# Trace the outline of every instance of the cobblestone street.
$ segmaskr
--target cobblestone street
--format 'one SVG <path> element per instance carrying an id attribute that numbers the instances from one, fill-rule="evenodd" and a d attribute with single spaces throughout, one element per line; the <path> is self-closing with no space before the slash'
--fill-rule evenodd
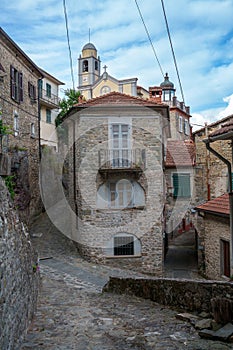
<path id="1" fill-rule="evenodd" d="M 134 272 L 90 264 L 78 256 L 75 249 L 68 239 L 58 232 L 44 213 L 37 221 L 31 231 L 33 244 L 38 251 L 41 259 L 40 268 L 42 279 L 42 284 L 37 312 L 21 350 L 28 350 L 32 349 L 41 350 L 129 350 L 176 349 L 203 350 L 232 349 L 232 345 L 199 338 L 197 331 L 189 324 L 175 318 L 177 312 L 150 301 L 132 297 L 101 292 L 102 288 L 108 280 L 108 276 L 133 276 Z"/>

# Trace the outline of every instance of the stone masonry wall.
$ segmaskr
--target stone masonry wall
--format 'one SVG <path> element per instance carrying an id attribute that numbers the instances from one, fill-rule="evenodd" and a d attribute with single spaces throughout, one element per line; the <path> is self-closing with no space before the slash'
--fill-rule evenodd
<path id="1" fill-rule="evenodd" d="M 26 176 L 29 185 L 30 197 L 27 208 L 21 210 L 21 216 L 26 224 L 30 224 L 32 217 L 37 215 L 41 210 L 41 204 L 39 186 L 39 140 L 38 105 L 38 100 L 32 100 L 28 91 L 28 83 L 34 85 L 36 92 L 36 97 L 38 97 L 38 87 L 39 72 L 36 72 L 35 67 L 25 59 L 25 57 L 18 51 L 6 40 L 1 35 L 0 39 L 1 59 L 1 63 L 6 73 L 2 81 L 0 81 L 0 109 L 2 113 L 1 117 L 4 125 L 7 125 L 11 131 L 8 144 L 9 152 L 14 155 L 16 151 L 25 152 L 27 153 L 27 174 L 20 168 L 24 167 L 19 156 L 19 165 L 18 176 L 23 171 Z M 11 65 L 19 72 L 23 73 L 23 101 L 18 102 L 11 98 L 11 84 L 10 69 Z M 18 132 L 16 133 L 14 129 L 14 118 L 16 114 L 18 117 Z M 31 133 L 31 125 L 34 124 L 34 134 Z M 23 182 L 24 178 L 20 178 L 19 181 Z M 14 168 L 14 163 L 12 160 L 12 165 Z"/>
<path id="2" fill-rule="evenodd" d="M 79 223 L 76 235 L 80 250 L 85 256 L 93 261 L 116 265 L 121 259 L 106 255 L 106 248 L 116 234 L 124 233 L 134 235 L 141 242 L 141 256 L 130 257 L 127 261 L 127 265 L 136 270 L 140 266 L 140 271 L 161 275 L 163 266 L 163 225 L 162 221 L 164 197 L 164 188 L 162 162 L 162 142 L 161 138 L 162 126 L 162 118 L 159 114 L 146 109 L 141 112 L 127 108 L 117 110 L 113 108 L 105 111 L 103 107 L 102 113 L 91 110 L 76 116 L 76 143 L 75 147 L 76 163 L 76 193 Z M 108 135 L 109 123 L 113 121 L 120 123 L 132 123 L 132 148 L 146 149 L 146 169 L 143 174 L 115 173 L 99 175 L 99 155 L 98 151 L 102 149 L 107 150 L 109 146 Z M 143 208 L 103 209 L 98 208 L 96 199 L 98 187 L 108 179 L 113 179 L 117 176 L 120 178 L 136 180 L 144 190 L 146 203 Z M 73 199 L 74 194 L 72 182 L 69 182 L 71 207 L 76 208 Z M 70 173 L 72 178 L 73 172 L 71 159 Z M 121 114 L 123 121 L 118 115 Z M 122 261 L 126 261 L 123 257 Z"/>
<path id="3" fill-rule="evenodd" d="M 205 218 L 203 219 L 204 233 L 204 243 L 205 265 L 205 274 L 208 278 L 217 280 L 222 279 L 223 272 L 221 266 L 221 239 L 225 240 L 230 242 L 230 233 L 229 218 L 225 218 L 208 214 L 205 214 Z"/>
<path id="4" fill-rule="evenodd" d="M 28 234 L 13 208 L 8 192 L 5 187 L 3 179 L 0 176 L 0 279 L 0 345 L 0 349 L 5 350 L 16 350 L 20 349 L 20 345 L 36 308 L 37 298 L 40 282 L 40 275 L 36 267 L 38 257 L 31 245 Z"/>
<path id="5" fill-rule="evenodd" d="M 149 299 L 158 303 L 189 311 L 198 312 L 204 311 L 208 313 L 212 313 L 212 309 L 211 302 L 215 299 L 220 299 L 225 298 L 231 302 L 233 301 L 233 292 L 232 283 L 227 282 L 207 281 L 179 280 L 170 279 L 126 278 L 110 277 L 109 281 L 104 288 L 104 291 L 122 294 L 134 295 L 145 299 Z"/>
<path id="6" fill-rule="evenodd" d="M 228 177 L 227 166 L 218 158 L 207 150 L 203 139 L 206 139 L 207 137 L 204 130 L 195 133 L 196 156 L 195 179 L 194 187 L 195 189 L 195 203 L 198 204 L 204 201 L 208 200 L 208 190 L 210 195 L 210 199 L 215 198 L 227 192 L 228 186 Z M 231 161 L 232 155 L 231 141 L 227 140 L 222 140 L 211 143 L 211 147 L 219 153 L 225 158 Z M 209 133 L 217 130 L 222 123 L 210 128 Z"/>

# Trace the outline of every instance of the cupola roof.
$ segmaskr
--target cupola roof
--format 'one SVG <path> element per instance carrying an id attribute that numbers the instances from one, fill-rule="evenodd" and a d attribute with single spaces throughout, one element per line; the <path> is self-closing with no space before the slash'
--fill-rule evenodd
<path id="1" fill-rule="evenodd" d="M 168 80 L 170 79 L 169 78 L 168 73 L 166 73 L 164 79 L 164 83 L 163 81 L 160 85 L 160 87 L 165 88 L 175 89 L 174 88 L 174 84 Z"/>
<path id="2" fill-rule="evenodd" d="M 91 43 L 90 42 L 85 45 L 84 46 L 82 50 L 92 49 L 96 50 L 95 46 Z"/>

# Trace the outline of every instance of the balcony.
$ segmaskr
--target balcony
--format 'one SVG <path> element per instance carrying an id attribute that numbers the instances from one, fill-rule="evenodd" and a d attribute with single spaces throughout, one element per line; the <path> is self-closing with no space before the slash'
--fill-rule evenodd
<path id="1" fill-rule="evenodd" d="M 49 95 L 48 93 L 45 89 L 41 89 L 39 94 L 40 100 L 41 105 L 43 105 L 50 108 L 59 108 L 59 102 L 60 100 L 58 96 L 54 94 L 50 93 Z"/>
<path id="2" fill-rule="evenodd" d="M 99 150 L 99 173 L 114 172 L 123 172 L 121 171 L 140 173 L 144 171 L 146 167 L 146 154 L 144 149 L 110 149 L 106 150 L 102 149 L 103 150 Z"/>

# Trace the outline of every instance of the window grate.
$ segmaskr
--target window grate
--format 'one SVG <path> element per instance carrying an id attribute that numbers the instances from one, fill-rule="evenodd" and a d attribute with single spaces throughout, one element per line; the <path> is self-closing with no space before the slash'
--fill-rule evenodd
<path id="1" fill-rule="evenodd" d="M 114 254 L 115 256 L 130 255 L 134 255 L 134 238 L 132 237 L 121 236 L 117 237 L 114 237 Z"/>

